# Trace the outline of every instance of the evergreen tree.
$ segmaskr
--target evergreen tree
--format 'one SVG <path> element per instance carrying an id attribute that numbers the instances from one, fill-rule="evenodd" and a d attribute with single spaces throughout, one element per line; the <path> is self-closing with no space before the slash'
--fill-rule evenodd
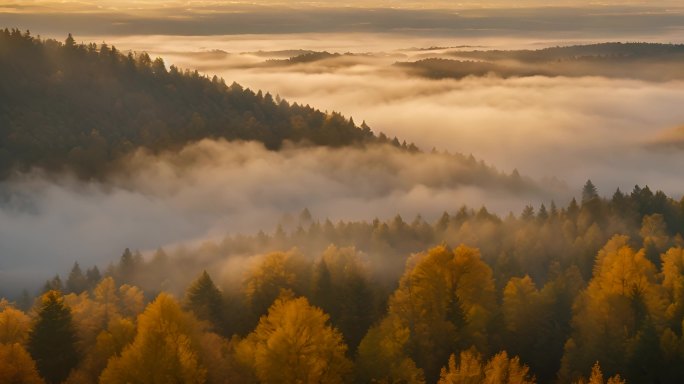
<path id="1" fill-rule="evenodd" d="M 582 203 L 583 205 L 599 197 L 597 191 L 597 189 L 591 180 L 587 180 L 587 181 L 584 186 L 582 192 Z"/>
<path id="2" fill-rule="evenodd" d="M 63 284 L 61 279 L 59 275 L 55 275 L 53 279 L 46 281 L 43 287 L 42 292 L 42 293 L 46 293 L 53 290 L 61 292 L 64 290 Z"/>
<path id="3" fill-rule="evenodd" d="M 223 297 L 220 291 L 215 285 L 207 272 L 204 270 L 200 277 L 194 281 L 186 291 L 185 305 L 187 309 L 193 312 L 196 317 L 201 320 L 206 321 L 211 324 L 213 330 L 220 333 L 225 328 L 223 310 Z"/>
<path id="4" fill-rule="evenodd" d="M 83 273 L 78 263 L 75 262 L 70 273 L 66 282 L 66 289 L 68 293 L 74 293 L 78 294 L 88 289 L 88 282 L 86 277 Z"/>
<path id="5" fill-rule="evenodd" d="M 89 287 L 91 288 L 95 286 L 99 283 L 102 278 L 102 276 L 98 267 L 94 266 L 86 271 L 86 277 L 88 284 Z"/>
<path id="6" fill-rule="evenodd" d="M 35 361 L 41 375 L 49 384 L 60 383 L 65 380 L 71 371 L 78 363 L 78 357 L 75 345 L 76 341 L 76 331 L 74 326 L 70 309 L 65 304 L 61 293 L 52 289 L 42 296 L 37 318 L 29 335 L 28 350 Z"/>

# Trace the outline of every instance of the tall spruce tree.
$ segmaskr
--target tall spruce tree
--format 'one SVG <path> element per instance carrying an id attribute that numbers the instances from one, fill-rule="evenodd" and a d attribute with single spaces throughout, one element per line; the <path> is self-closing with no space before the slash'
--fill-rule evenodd
<path id="1" fill-rule="evenodd" d="M 185 306 L 199 319 L 210 323 L 214 331 L 221 333 L 224 328 L 223 303 L 223 298 L 221 293 L 212 280 L 207 272 L 203 271 L 199 278 L 193 282 L 186 292 Z"/>
<path id="2" fill-rule="evenodd" d="M 61 383 L 67 378 L 70 372 L 78 364 L 78 356 L 75 345 L 76 341 L 76 331 L 74 326 L 70 309 L 65 304 L 62 296 L 59 291 L 51 290 L 42 296 L 37 319 L 29 335 L 28 348 L 29 352 L 35 361 L 39 372 L 47 383 Z"/>

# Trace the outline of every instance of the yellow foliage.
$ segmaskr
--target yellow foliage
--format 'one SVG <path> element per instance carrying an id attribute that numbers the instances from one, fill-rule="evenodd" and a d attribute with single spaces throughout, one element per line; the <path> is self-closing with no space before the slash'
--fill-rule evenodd
<path id="1" fill-rule="evenodd" d="M 17 343 L 24 345 L 27 341 L 30 328 L 30 318 L 25 313 L 10 306 L 8 306 L 0 312 L 0 343 L 9 344 Z"/>
<path id="2" fill-rule="evenodd" d="M 311 306 L 305 298 L 290 299 L 286 298 L 278 298 L 268 311 L 268 315 L 261 318 L 257 327 L 239 346 L 238 357 L 244 365 L 250 365 L 261 383 L 344 383 L 351 370 L 351 364 L 345 357 L 346 347 L 339 332 L 328 325 L 328 316 L 319 309 Z"/>
<path id="3" fill-rule="evenodd" d="M 491 268 L 481 260 L 479 250 L 461 245 L 452 251 L 444 246 L 436 247 L 414 258 L 415 266 L 409 266 L 400 281 L 400 285 L 390 299 L 389 314 L 397 317 L 410 332 L 410 345 L 411 355 L 418 366 L 424 370 L 427 379 L 436 378 L 443 363 L 454 349 L 462 348 L 468 345 L 474 345 L 480 350 L 487 350 L 487 328 L 492 315 L 496 309 L 495 291 Z"/>
<path id="4" fill-rule="evenodd" d="M 37 371 L 35 363 L 27 351 L 18 343 L 4 344 L 0 343 L 0 382 L 5 383 L 38 384 L 44 384 Z"/>
<path id="5" fill-rule="evenodd" d="M 200 347 L 198 323 L 192 316 L 182 311 L 177 301 L 167 294 L 162 293 L 152 302 L 138 318 L 137 334 L 132 344 L 126 347 L 120 357 L 112 357 L 100 378 L 100 382 L 104 384 L 113 383 L 142 383 L 159 384 L 171 382 L 194 383 L 205 383 L 206 369 L 200 364 L 198 351 Z"/>
<path id="6" fill-rule="evenodd" d="M 438 384 L 534 384 L 536 379 L 530 378 L 528 366 L 521 364 L 518 357 L 509 358 L 507 353 L 503 351 L 497 354 L 485 364 L 483 366 L 480 354 L 471 349 L 460 353 L 459 363 L 457 366 L 455 356 L 452 354 L 449 359 L 448 367 L 442 368 Z"/>
<path id="7" fill-rule="evenodd" d="M 406 350 L 410 335 L 408 328 L 402 325 L 397 316 L 388 316 L 377 326 L 372 327 L 359 345 L 356 367 L 357 375 L 365 382 L 374 382 L 378 381 L 394 383 L 421 384 L 425 382 L 422 370 L 416 367 L 415 362 L 406 355 Z"/>
<path id="8" fill-rule="evenodd" d="M 453 353 L 449 359 L 448 367 L 443 367 L 441 371 L 440 378 L 437 384 L 478 384 L 482 382 L 483 378 L 483 372 L 481 358 L 479 354 L 471 350 L 460 352 L 460 362 L 457 366 L 455 356 Z"/>
<path id="9" fill-rule="evenodd" d="M 300 290 L 301 286 L 304 284 L 302 280 L 308 267 L 297 253 L 293 252 L 275 252 L 267 255 L 253 268 L 249 271 L 243 284 L 243 290 L 253 309 L 258 314 L 264 313 L 273 302 L 279 295 L 281 290 L 286 289 L 292 290 L 296 292 Z"/>

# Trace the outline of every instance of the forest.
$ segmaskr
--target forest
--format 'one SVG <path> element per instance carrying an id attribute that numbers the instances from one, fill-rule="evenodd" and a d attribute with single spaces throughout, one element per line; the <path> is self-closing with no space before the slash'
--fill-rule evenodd
<path id="1" fill-rule="evenodd" d="M 236 83 L 228 85 L 220 78 L 203 76 L 196 71 L 182 70 L 172 65 L 168 69 L 161 58 L 153 60 L 145 53 L 122 53 L 114 46 L 90 44 L 77 44 L 71 34 L 64 43 L 32 36 L 29 31 L 0 29 L 0 127 L 0 177 L 7 178 L 12 172 L 40 168 L 52 171 L 71 170 L 84 179 L 100 178 L 117 167 L 117 161 L 141 147 L 156 152 L 180 148 L 188 143 L 202 139 L 250 140 L 264 143 L 267 148 L 277 150 L 285 141 L 334 147 L 387 142 L 400 147 L 398 140 L 391 140 L 383 135 L 375 136 L 368 125 L 360 125 L 336 112 L 323 112 L 306 105 L 292 104 L 268 93 L 246 89 Z"/>
<path id="2" fill-rule="evenodd" d="M 419 217 L 408 223 L 399 216 L 387 221 L 322 223 L 307 210 L 283 218 L 276 232 L 226 237 L 220 241 L 169 250 L 160 249 L 150 257 L 126 249 L 119 260 L 101 271 L 96 265 L 83 270 L 77 262 L 64 278 L 58 275 L 46 282 L 39 296 L 26 292 L 14 301 L 0 303 L 0 377 L 11 378 L 9 382 L 86 383 L 164 382 L 223 383 L 283 383 L 306 382 L 345 383 L 564 383 L 681 382 L 684 378 L 684 238 L 684 204 L 646 186 L 602 198 L 591 181 L 586 182 L 579 201 L 574 199 L 566 206 L 528 206 L 518 215 L 496 216 L 483 207 L 478 210 L 463 207 L 430 224 Z"/>
<path id="3" fill-rule="evenodd" d="M 571 77 L 598 76 L 609 78 L 625 78 L 652 81 L 664 81 L 684 78 L 684 72 L 681 68 L 681 61 L 684 57 L 684 44 L 643 43 L 621 43 L 620 42 L 545 48 L 536 50 L 448 50 L 439 57 L 431 57 L 411 62 L 397 62 L 395 66 L 405 69 L 414 74 L 430 78 L 463 78 L 469 76 L 478 76 L 492 75 L 504 78 L 539 76 L 567 76 Z"/>
<path id="4" fill-rule="evenodd" d="M 643 185 L 603 192 L 589 179 L 575 199 L 537 200 L 519 212 L 501 215 L 485 205 L 472 207 L 453 199 L 436 220 L 398 215 L 365 220 L 332 220 L 307 209 L 283 215 L 276 227 L 252 233 L 230 233 L 196 242 L 165 245 L 153 251 L 131 248 L 107 250 L 121 256 L 105 265 L 93 264 L 87 255 L 76 255 L 38 289 L 29 286 L 19 295 L 0 297 L 0 383 L 386 383 L 406 384 L 507 383 L 684 383 L 684 199 Z M 15 29 L 0 30 L 0 177 L 5 185 L 39 168 L 56 179 L 70 173 L 102 190 L 134 188 L 134 172 L 153 183 L 176 175 L 177 184 L 207 181 L 189 171 L 208 161 L 214 168 L 228 168 L 216 152 L 232 148 L 233 168 L 244 168 L 249 159 L 236 145 L 261 157 L 258 164 L 272 166 L 300 155 L 297 165 L 315 163 L 317 171 L 336 174 L 331 189 L 351 185 L 363 191 L 365 204 L 376 204 L 383 196 L 418 186 L 451 192 L 463 185 L 520 196 L 524 190 L 550 196 L 551 180 L 534 181 L 514 171 L 507 175 L 470 156 L 421 151 L 415 145 L 390 138 L 336 112 L 323 111 L 177 67 L 143 53 L 123 52 L 108 44 L 78 44 L 70 34 L 64 43 Z M 597 75 L 620 62 L 616 77 L 666 79 L 681 77 L 681 45 L 612 43 L 527 51 L 447 52 L 460 60 L 438 58 L 398 65 L 427 77 Z M 281 54 L 302 53 L 289 59 L 265 61 L 262 66 L 289 67 L 318 61 L 367 56 L 285 49 Z M 151 205 L 159 195 L 175 193 L 161 187 L 145 196 Z M 10 186 L 0 201 L 15 208 Z M 268 163 L 260 149 L 283 155 Z M 315 177 L 305 173 L 297 182 L 304 182 Z M 68 214 L 60 224 L 73 225 Z M 213 195 L 191 194 L 196 200 Z M 656 57 L 662 71 L 653 71 Z"/>

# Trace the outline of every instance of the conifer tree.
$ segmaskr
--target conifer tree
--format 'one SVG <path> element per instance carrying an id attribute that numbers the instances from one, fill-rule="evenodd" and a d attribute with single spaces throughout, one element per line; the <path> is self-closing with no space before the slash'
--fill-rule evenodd
<path id="1" fill-rule="evenodd" d="M 186 291 L 185 305 L 187 309 L 191 310 L 197 318 L 210 323 L 214 331 L 219 332 L 224 328 L 223 303 L 223 296 L 212 280 L 207 272 L 203 271 L 201 275 Z"/>
<path id="2" fill-rule="evenodd" d="M 70 372 L 78 363 L 78 357 L 75 345 L 76 341 L 76 333 L 70 309 L 65 304 L 62 295 L 57 291 L 51 290 L 42 296 L 37 318 L 29 335 L 28 350 L 35 361 L 41 375 L 49 384 L 60 383 L 66 379 Z"/>

